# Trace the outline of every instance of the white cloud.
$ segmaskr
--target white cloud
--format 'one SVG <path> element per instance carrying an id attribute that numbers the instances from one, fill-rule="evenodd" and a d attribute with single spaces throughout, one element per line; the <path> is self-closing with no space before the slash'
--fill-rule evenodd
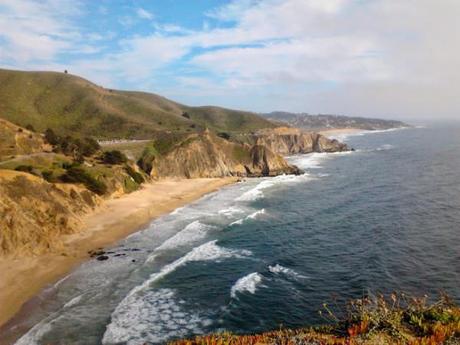
<path id="1" fill-rule="evenodd" d="M 143 19 L 152 20 L 154 17 L 154 15 L 150 12 L 142 8 L 137 8 L 136 13 L 139 18 Z"/>
<path id="2" fill-rule="evenodd" d="M 223 6 L 208 12 L 202 29 L 188 30 L 176 24 L 152 23 L 155 33 L 118 40 L 118 49 L 105 55 L 68 62 L 72 69 L 100 82 L 106 81 L 113 85 L 151 85 L 168 66 L 180 60 L 180 69 L 171 72 L 167 95 L 196 103 L 212 103 L 255 110 L 284 109 L 298 111 L 353 113 L 362 115 L 373 114 L 394 116 L 399 112 L 409 115 L 427 115 L 443 112 L 446 116 L 458 116 L 460 109 L 454 91 L 460 83 L 460 22 L 457 17 L 460 10 L 460 2 L 453 0 L 434 1 L 430 0 L 375 0 L 369 1 L 347 0 L 234 0 Z M 9 10 L 8 14 L 0 16 L 0 38 L 6 41 L 0 53 L 0 61 L 15 61 L 19 65 L 38 60 L 50 65 L 60 53 L 77 49 L 91 53 L 98 49 L 87 43 L 102 42 L 102 36 L 83 34 L 69 20 L 69 6 L 75 7 L 75 13 L 81 10 L 77 2 L 66 0 L 48 0 L 42 4 L 32 1 L 3 0 L 1 5 Z M 139 7 L 135 12 L 138 18 L 153 20 L 155 15 Z M 127 16 L 120 19 L 125 25 L 132 25 L 137 18 Z M 59 1 L 59 13 L 49 10 Z"/>

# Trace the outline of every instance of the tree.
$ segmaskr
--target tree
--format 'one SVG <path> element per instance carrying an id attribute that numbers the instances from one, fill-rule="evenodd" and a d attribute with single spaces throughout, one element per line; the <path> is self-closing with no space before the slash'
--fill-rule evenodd
<path id="1" fill-rule="evenodd" d="M 127 157 L 121 152 L 117 150 L 113 150 L 111 151 L 107 151 L 103 153 L 102 159 L 105 164 L 111 164 L 111 165 L 115 164 L 119 164 L 126 163 L 127 161 Z"/>
<path id="2" fill-rule="evenodd" d="M 68 74 L 68 71 L 66 70 L 63 72 L 66 74 Z"/>
<path id="3" fill-rule="evenodd" d="M 59 142 L 59 138 L 54 132 L 52 129 L 48 128 L 45 132 L 45 140 L 50 144 L 54 146 L 58 144 Z"/>

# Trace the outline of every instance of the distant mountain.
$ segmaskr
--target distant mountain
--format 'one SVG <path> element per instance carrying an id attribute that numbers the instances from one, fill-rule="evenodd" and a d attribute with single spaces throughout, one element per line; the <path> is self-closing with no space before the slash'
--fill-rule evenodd
<path id="1" fill-rule="evenodd" d="M 358 117 L 352 117 L 340 115 L 327 115 L 323 114 L 315 115 L 311 115 L 307 113 L 293 113 L 277 111 L 260 115 L 266 118 L 277 123 L 287 124 L 291 126 L 305 129 L 318 130 L 328 129 L 355 128 L 367 130 L 379 130 L 395 128 L 408 127 L 408 125 L 400 121 Z"/>
<path id="2" fill-rule="evenodd" d="M 273 123 L 251 112 L 234 110 L 211 106 L 193 107 L 181 104 L 152 93 L 114 90 L 102 87 L 82 78 L 70 74 L 53 72 L 29 72 L 0 69 L 0 117 L 22 127 L 30 125 L 41 133 L 48 127 L 61 135 L 90 136 L 100 139 L 150 139 L 160 132 L 170 131 L 186 133 L 199 132 L 206 128 L 218 132 L 247 132 L 274 127 Z"/>

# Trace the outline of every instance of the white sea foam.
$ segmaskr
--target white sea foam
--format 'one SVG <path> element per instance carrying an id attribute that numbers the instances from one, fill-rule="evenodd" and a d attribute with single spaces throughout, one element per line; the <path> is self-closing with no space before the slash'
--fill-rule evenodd
<path id="1" fill-rule="evenodd" d="M 184 337 L 191 333 L 202 333 L 204 327 L 209 326 L 213 321 L 202 317 L 197 313 L 184 310 L 181 306 L 185 301 L 176 299 L 175 290 L 162 288 L 164 289 L 146 291 L 141 298 L 135 299 L 128 305 L 124 305 L 118 308 L 118 313 L 112 315 L 112 322 L 108 326 L 102 340 L 102 344 L 113 344 L 123 343 L 129 345 L 143 344 L 144 342 L 161 343 L 166 341 L 172 337 Z"/>
<path id="2" fill-rule="evenodd" d="M 246 258 L 253 254 L 250 251 L 229 249 L 218 246 L 214 240 L 195 248 L 184 256 L 165 266 L 159 272 L 151 274 L 148 279 L 138 286 L 132 289 L 116 308 L 112 314 L 110 323 L 107 328 L 103 342 L 105 344 L 124 342 L 128 344 L 137 344 L 142 332 L 147 332 L 146 325 L 141 322 L 143 320 L 148 320 L 149 330 L 154 329 L 152 334 L 148 333 L 153 340 L 155 336 L 161 335 L 167 337 L 167 332 L 171 327 L 162 328 L 164 324 L 156 325 L 160 328 L 149 327 L 156 324 L 152 320 L 154 313 L 151 308 L 151 304 L 159 298 L 150 287 L 153 283 L 161 279 L 178 268 L 190 262 L 201 261 L 219 261 L 230 258 Z M 167 295 L 162 299 L 167 299 L 169 303 L 163 302 L 161 311 L 170 308 L 175 309 L 174 305 L 171 301 L 171 292 L 162 291 Z M 185 328 L 203 321 L 191 315 L 184 324 Z M 164 323 L 170 320 L 165 316 Z M 174 335 L 180 334 L 175 331 Z"/>
<path id="3" fill-rule="evenodd" d="M 247 275 L 237 280 L 235 284 L 232 286 L 231 291 L 231 295 L 232 299 L 237 297 L 237 293 L 249 292 L 249 293 L 253 294 L 257 291 L 257 287 L 262 281 L 262 277 L 259 273 L 255 272 Z"/>
<path id="4" fill-rule="evenodd" d="M 273 266 L 268 266 L 270 272 L 271 272 L 275 274 L 283 274 L 289 277 L 297 279 L 303 279 L 307 278 L 307 277 L 298 273 L 292 269 L 277 264 Z"/>
<path id="5" fill-rule="evenodd" d="M 230 207 L 219 211 L 218 210 L 218 214 L 225 215 L 223 216 L 231 217 L 238 214 L 245 213 L 243 212 L 245 211 L 240 208 L 233 206 Z"/>
<path id="6" fill-rule="evenodd" d="M 52 329 L 52 322 L 45 321 L 46 319 L 44 321 L 40 322 L 37 324 L 24 335 L 19 339 L 16 341 L 15 345 L 38 345 L 40 341 L 41 338 Z"/>
<path id="7" fill-rule="evenodd" d="M 256 219 L 260 217 L 262 215 L 266 213 L 265 209 L 261 209 L 252 213 L 244 218 L 242 218 L 231 223 L 230 222 L 230 226 L 235 225 L 240 225 L 244 223 L 244 221 L 251 219 Z"/>
<path id="8" fill-rule="evenodd" d="M 158 272 L 154 273 L 142 284 L 136 287 L 129 293 L 127 297 L 135 294 L 140 291 L 144 290 L 150 286 L 154 282 L 162 278 L 184 264 L 195 261 L 222 261 L 220 260 L 234 257 L 239 258 L 247 257 L 253 254 L 249 251 L 245 250 L 237 250 L 224 248 L 216 245 L 217 240 L 213 240 L 206 243 L 195 248 L 182 257 L 171 263 L 165 266 Z"/>
<path id="9" fill-rule="evenodd" d="M 379 151 L 390 150 L 394 148 L 394 146 L 390 144 L 386 144 L 384 145 L 383 145 L 377 148 L 376 151 Z"/>
<path id="10" fill-rule="evenodd" d="M 246 192 L 236 199 L 238 201 L 254 201 L 260 199 L 264 197 L 263 191 L 277 185 L 289 183 L 295 183 L 306 180 L 308 177 L 307 173 L 303 175 L 280 175 L 272 178 L 264 179 L 257 185 L 253 188 Z"/>
<path id="11" fill-rule="evenodd" d="M 73 298 L 68 302 L 65 305 L 64 303 L 64 308 L 69 308 L 74 306 L 78 304 L 81 300 L 83 296 L 83 294 L 81 294 Z"/>
<path id="12" fill-rule="evenodd" d="M 246 219 L 256 219 L 261 215 L 266 214 L 265 209 L 260 209 L 262 210 L 259 210 L 247 216 Z"/>
<path id="13" fill-rule="evenodd" d="M 197 220 L 189 224 L 182 230 L 167 240 L 155 250 L 164 250 L 176 248 L 196 241 L 201 239 L 205 237 L 208 231 L 214 227 L 209 225 L 204 224 Z"/>

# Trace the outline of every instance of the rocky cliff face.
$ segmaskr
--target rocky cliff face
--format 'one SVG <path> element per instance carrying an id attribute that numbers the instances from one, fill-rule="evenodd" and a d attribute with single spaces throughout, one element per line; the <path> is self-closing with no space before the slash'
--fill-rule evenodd
<path id="1" fill-rule="evenodd" d="M 0 255 L 15 253 L 39 254 L 51 250 L 58 250 L 60 246 L 60 235 L 74 233 L 80 229 L 80 216 L 97 206 L 101 199 L 84 188 L 76 185 L 51 184 L 38 177 L 26 173 L 9 170 L 0 170 Z"/>
<path id="2" fill-rule="evenodd" d="M 300 172 L 297 168 L 290 165 L 279 155 L 270 150 L 269 148 L 263 145 L 255 145 L 251 147 L 250 145 L 231 142 L 221 138 L 209 132 L 199 134 L 194 134 L 177 144 L 166 155 L 159 157 L 154 157 L 152 163 L 144 162 L 152 166 L 151 175 L 158 178 L 167 177 L 191 178 L 206 177 L 245 176 L 273 176 L 284 173 L 289 174 Z"/>
<path id="3" fill-rule="evenodd" d="M 277 128 L 239 136 L 236 141 L 229 141 L 207 131 L 200 134 L 192 134 L 178 142 L 165 154 L 156 154 L 144 155 L 139 164 L 155 178 L 174 177 L 187 178 L 235 176 L 246 176 L 250 177 L 263 176 L 274 176 L 282 174 L 296 174 L 300 172 L 298 168 L 287 163 L 281 155 L 286 155 L 316 152 L 335 152 L 348 150 L 347 145 L 327 138 L 319 134 L 306 132 L 297 129 L 287 128 Z M 152 148 L 154 152 L 155 141 Z"/>
<path id="4" fill-rule="evenodd" d="M 338 152 L 350 150 L 349 149 L 346 144 L 341 143 L 336 140 L 329 139 L 317 133 L 307 132 L 294 128 L 281 127 L 271 130 L 266 130 L 260 131 L 252 135 L 251 141 L 255 142 L 258 145 L 264 145 L 274 152 L 282 155 L 301 154 L 316 152 Z"/>

